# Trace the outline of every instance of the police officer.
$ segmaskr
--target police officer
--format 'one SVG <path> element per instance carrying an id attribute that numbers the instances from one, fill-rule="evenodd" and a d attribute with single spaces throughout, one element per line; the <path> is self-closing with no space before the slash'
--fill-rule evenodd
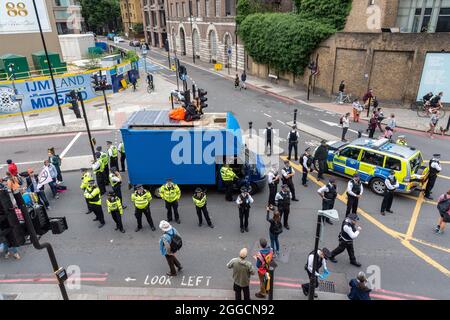
<path id="1" fill-rule="evenodd" d="M 118 149 L 111 141 L 107 141 L 108 151 L 109 160 L 110 168 L 118 168 Z"/>
<path id="2" fill-rule="evenodd" d="M 323 179 L 323 175 L 327 170 L 328 147 L 326 140 L 322 140 L 320 145 L 317 149 L 314 156 L 318 163 L 318 170 L 319 168 L 317 179 L 319 180 Z"/>
<path id="3" fill-rule="evenodd" d="M 118 148 L 119 153 L 120 153 L 121 171 L 121 172 L 125 172 L 126 169 L 125 168 L 126 153 L 125 152 L 124 143 L 122 142 L 120 142 Z"/>
<path id="4" fill-rule="evenodd" d="M 320 249 L 317 251 L 316 272 L 315 270 L 314 279 L 316 289 L 319 285 L 318 278 L 323 278 L 323 275 L 320 274 L 320 270 L 322 267 L 327 274 L 328 272 L 326 261 L 330 257 L 331 253 L 327 248 Z M 308 275 L 308 279 L 311 279 L 313 277 L 314 255 L 314 251 L 309 253 L 307 261 L 304 268 Z M 302 284 L 302 290 L 305 296 L 308 296 L 310 288 L 310 282 Z M 314 296 L 316 298 L 319 296 L 315 293 Z"/>
<path id="5" fill-rule="evenodd" d="M 329 182 L 325 185 L 318 189 L 318 193 L 322 198 L 322 210 L 330 210 L 334 208 L 335 200 L 337 197 L 337 188 L 336 181 L 334 178 L 330 178 Z M 327 217 L 324 217 L 324 219 L 328 224 L 333 225 L 332 221 Z"/>
<path id="6" fill-rule="evenodd" d="M 88 186 L 89 181 L 93 178 L 91 174 L 87 169 L 83 168 L 82 170 L 81 168 L 81 182 L 80 189 L 84 192 Z M 92 210 L 89 204 L 88 199 L 85 198 L 88 210 L 86 213 L 87 214 L 93 213 L 92 212 Z"/>
<path id="7" fill-rule="evenodd" d="M 122 194 L 121 190 L 122 178 L 119 171 L 118 171 L 117 167 L 111 167 L 111 170 L 109 176 L 109 181 L 112 188 L 116 196 L 120 198 L 123 208 L 123 209 L 127 209 L 123 202 Z"/>
<path id="8" fill-rule="evenodd" d="M 100 159 L 99 156 L 101 155 L 98 155 L 97 160 L 93 163 L 92 167 L 93 173 L 94 173 L 96 177 L 97 183 L 100 189 L 102 195 L 106 193 L 106 189 L 105 184 L 106 186 L 104 175 L 105 167 L 103 163 Z"/>
<path id="9" fill-rule="evenodd" d="M 277 185 L 279 184 L 280 178 L 277 170 L 275 165 L 273 166 L 272 166 L 267 175 L 268 179 L 269 192 L 269 196 L 268 205 L 275 205 L 275 198 L 277 191 Z"/>
<path id="10" fill-rule="evenodd" d="M 214 226 L 211 221 L 207 208 L 207 197 L 206 192 L 205 192 L 200 188 L 196 188 L 194 193 L 193 196 L 193 201 L 195 205 L 197 214 L 199 221 L 198 226 L 201 227 L 202 225 L 202 214 L 203 214 L 207 223 L 210 228 L 214 228 Z"/>
<path id="11" fill-rule="evenodd" d="M 292 195 L 292 201 L 300 201 L 296 198 L 295 191 L 295 187 L 293 181 L 293 177 L 295 174 L 295 172 L 290 163 L 287 159 L 286 161 L 284 161 L 285 166 L 284 167 L 281 171 L 282 177 L 282 182 L 288 186 L 290 191 Z"/>
<path id="12" fill-rule="evenodd" d="M 181 197 L 181 193 L 180 189 L 177 185 L 172 182 L 172 179 L 167 179 L 167 183 L 160 187 L 160 194 L 162 199 L 165 200 L 165 206 L 167 210 L 167 218 L 168 222 L 172 222 L 172 209 L 175 216 L 175 221 L 179 224 L 181 223 L 179 218 L 178 209 L 178 201 Z"/>
<path id="13" fill-rule="evenodd" d="M 432 190 L 434 186 L 438 175 L 442 168 L 440 164 L 440 154 L 434 154 L 432 159 L 429 162 L 429 173 L 428 180 L 425 191 L 425 198 L 432 200 L 433 199 L 431 196 Z"/>
<path id="14" fill-rule="evenodd" d="M 241 192 L 237 198 L 236 202 L 238 205 L 239 212 L 240 226 L 241 233 L 244 233 L 244 229 L 247 233 L 248 231 L 248 222 L 250 209 L 251 205 L 254 201 L 250 194 L 249 195 L 248 189 L 244 186 L 245 187 L 241 187 Z"/>
<path id="15" fill-rule="evenodd" d="M 105 185 L 109 185 L 109 158 L 108 154 L 102 151 L 102 147 L 100 146 L 99 146 L 95 149 L 97 150 L 96 154 L 97 158 L 99 158 L 102 163 L 104 168 L 103 172 L 104 180 Z"/>
<path id="16" fill-rule="evenodd" d="M 232 193 L 233 191 L 233 181 L 238 178 L 236 174 L 228 164 L 226 164 L 222 166 L 220 170 L 221 178 L 224 184 L 226 192 L 225 197 L 226 201 L 233 201 Z"/>
<path id="17" fill-rule="evenodd" d="M 389 212 L 390 213 L 394 213 L 391 209 L 392 204 L 394 195 L 394 193 L 399 187 L 399 183 L 396 178 L 395 175 L 395 171 L 393 170 L 392 169 L 389 175 L 385 180 L 385 188 L 384 195 L 381 207 L 381 215 L 385 216 L 385 211 Z"/>
<path id="18" fill-rule="evenodd" d="M 137 222 L 137 227 L 135 230 L 136 233 L 142 229 L 142 214 L 144 214 L 150 226 L 152 231 L 156 230 L 154 226 L 153 221 L 151 215 L 150 206 L 150 202 L 152 199 L 151 193 L 144 189 L 142 185 L 137 185 L 134 193 L 132 194 L 131 199 L 134 204 L 135 208 L 135 215 Z"/>
<path id="19" fill-rule="evenodd" d="M 113 219 L 116 224 L 116 226 L 115 231 L 119 230 L 120 232 L 125 233 L 125 231 L 123 228 L 122 219 L 123 211 L 121 199 L 113 192 L 109 192 L 108 197 L 106 202 L 108 211 L 111 215 Z"/>
<path id="20" fill-rule="evenodd" d="M 288 186 L 285 183 L 281 188 L 280 192 L 277 193 L 275 197 L 275 201 L 278 208 L 280 214 L 280 218 L 283 218 L 283 224 L 285 228 L 289 230 L 290 228 L 288 222 L 289 215 L 290 211 L 290 201 L 292 197 L 292 193 L 289 190 Z"/>
<path id="21" fill-rule="evenodd" d="M 271 156 L 273 149 L 273 131 L 272 124 L 271 122 L 267 122 L 267 127 L 266 127 L 264 132 L 265 134 L 265 142 L 266 154 L 269 156 Z"/>
<path id="22" fill-rule="evenodd" d="M 347 195 L 348 199 L 347 204 L 346 215 L 347 217 L 350 213 L 357 214 L 357 212 L 359 200 L 363 193 L 363 188 L 362 183 L 360 179 L 360 176 L 357 172 L 353 177 L 348 183 L 347 190 Z"/>
<path id="23" fill-rule="evenodd" d="M 300 162 L 302 166 L 302 185 L 305 187 L 307 187 L 307 176 L 309 171 L 311 171 L 312 160 L 309 152 L 311 148 L 307 148 L 303 154 L 300 160 Z"/>
<path id="24" fill-rule="evenodd" d="M 295 161 L 299 160 L 298 159 L 298 147 L 299 133 L 298 133 L 296 125 L 294 125 L 289 133 L 287 138 L 288 140 L 288 160 L 291 160 L 291 156 L 292 150 L 293 148 L 295 152 Z"/>
<path id="25" fill-rule="evenodd" d="M 339 246 L 331 252 L 329 260 L 334 263 L 338 263 L 335 257 L 341 253 L 345 250 L 347 250 L 350 260 L 350 264 L 355 265 L 353 266 L 361 267 L 360 263 L 356 261 L 356 258 L 354 253 L 354 249 L 353 242 L 359 235 L 361 230 L 361 226 L 356 226 L 356 221 L 358 220 L 358 216 L 355 214 L 351 214 L 347 216 L 342 225 L 341 231 L 339 235 Z"/>
<path id="26" fill-rule="evenodd" d="M 105 224 L 104 216 L 102 208 L 100 189 L 95 183 L 94 179 L 90 179 L 87 188 L 85 189 L 84 196 L 88 201 L 88 203 L 92 212 L 94 212 L 94 213 L 96 217 L 93 221 L 99 221 L 100 223 L 99 227 L 97 228 L 102 228 Z"/>

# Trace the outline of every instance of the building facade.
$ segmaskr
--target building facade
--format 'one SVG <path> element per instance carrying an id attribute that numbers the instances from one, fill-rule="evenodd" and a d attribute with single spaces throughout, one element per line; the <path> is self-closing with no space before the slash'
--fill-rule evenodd
<path id="1" fill-rule="evenodd" d="M 55 18 L 58 34 L 79 34 L 85 30 L 84 19 L 81 13 L 81 6 L 79 1 L 75 0 L 53 0 L 53 14 Z"/>
<path id="2" fill-rule="evenodd" d="M 120 7 L 123 26 L 124 31 L 127 37 L 128 37 L 136 33 L 141 33 L 141 30 L 135 30 L 137 24 L 143 24 L 143 16 L 142 12 L 143 12 L 141 4 L 141 0 L 120 0 Z"/>
<path id="3" fill-rule="evenodd" d="M 146 42 L 152 46 L 161 48 L 164 47 L 164 44 L 167 39 L 167 25 L 166 20 L 164 0 L 141 0 L 141 4 L 143 9 L 143 15 L 144 33 Z"/>

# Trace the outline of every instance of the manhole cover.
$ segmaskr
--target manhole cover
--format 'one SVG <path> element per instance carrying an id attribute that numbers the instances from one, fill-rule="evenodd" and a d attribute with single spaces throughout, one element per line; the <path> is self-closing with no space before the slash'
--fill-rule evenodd
<path id="1" fill-rule="evenodd" d="M 319 291 L 324 292 L 335 293 L 335 287 L 334 282 L 330 281 L 323 280 L 319 280 Z"/>
<path id="2" fill-rule="evenodd" d="M 261 86 L 261 88 L 268 89 L 272 88 L 269 86 L 263 85 L 265 86 Z"/>

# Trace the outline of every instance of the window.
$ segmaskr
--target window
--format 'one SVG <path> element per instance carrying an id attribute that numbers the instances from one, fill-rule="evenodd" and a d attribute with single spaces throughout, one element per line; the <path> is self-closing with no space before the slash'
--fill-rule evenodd
<path id="1" fill-rule="evenodd" d="M 219 0 L 215 0 L 215 13 L 216 17 L 219 17 L 221 12 L 220 11 L 221 6 L 219 5 L 221 5 L 221 1 Z"/>
<path id="2" fill-rule="evenodd" d="M 231 16 L 232 14 L 232 1 L 234 0 L 225 0 L 225 15 L 227 16 Z"/>
<path id="3" fill-rule="evenodd" d="M 378 166 L 382 167 L 383 165 L 384 159 L 384 155 L 368 151 L 363 151 L 363 155 L 362 156 L 361 161 L 370 165 Z"/>
<path id="4" fill-rule="evenodd" d="M 441 8 L 440 10 L 436 28 L 435 32 L 450 32 L 450 8 Z"/>
<path id="5" fill-rule="evenodd" d="M 400 160 L 388 157 L 387 156 L 385 167 L 387 169 L 398 171 L 401 171 L 401 162 Z"/>
<path id="6" fill-rule="evenodd" d="M 200 14 L 200 0 L 196 0 L 196 14 L 194 15 L 199 16 Z"/>
<path id="7" fill-rule="evenodd" d="M 425 8 L 424 11 L 423 20 L 421 20 L 422 16 L 422 9 L 418 7 L 415 11 L 415 13 L 413 25 L 413 32 L 428 32 L 430 29 L 430 22 L 433 9 L 431 8 Z"/>
<path id="8" fill-rule="evenodd" d="M 185 2 L 182 2 L 182 17 L 185 17 L 185 12 L 186 14 L 185 7 Z"/>
<path id="9" fill-rule="evenodd" d="M 179 3 L 176 3 L 176 17 L 179 17 Z"/>
<path id="10" fill-rule="evenodd" d="M 349 147 L 347 148 L 346 148 L 340 152 L 340 156 L 341 156 L 352 159 L 357 160 L 359 156 L 360 152 L 360 149 Z"/>
<path id="11" fill-rule="evenodd" d="M 170 16 L 173 17 L 174 16 L 173 13 L 173 4 L 170 4 Z"/>
<path id="12" fill-rule="evenodd" d="M 375 4 L 375 0 L 369 0 L 368 2 L 368 6 L 376 5 Z"/>
<path id="13" fill-rule="evenodd" d="M 208 17 L 210 16 L 210 7 L 209 0 L 205 0 L 205 16 Z"/>

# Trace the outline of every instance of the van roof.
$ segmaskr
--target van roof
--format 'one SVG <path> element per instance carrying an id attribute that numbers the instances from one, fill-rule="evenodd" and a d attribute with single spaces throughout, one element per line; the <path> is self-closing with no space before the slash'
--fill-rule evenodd
<path id="1" fill-rule="evenodd" d="M 387 139 L 381 139 L 377 140 L 368 138 L 359 138 L 350 143 L 351 145 L 355 145 L 368 148 L 379 151 L 406 159 L 410 158 L 418 152 L 418 150 L 412 147 L 399 145 L 391 142 Z"/>
<path id="2" fill-rule="evenodd" d="M 169 118 L 169 110 L 141 110 L 132 114 L 124 125 L 124 128 L 142 130 L 168 129 L 183 128 L 190 128 L 219 129 L 227 129 L 227 113 L 205 113 L 200 120 L 189 122 L 182 120 L 174 120 Z"/>

